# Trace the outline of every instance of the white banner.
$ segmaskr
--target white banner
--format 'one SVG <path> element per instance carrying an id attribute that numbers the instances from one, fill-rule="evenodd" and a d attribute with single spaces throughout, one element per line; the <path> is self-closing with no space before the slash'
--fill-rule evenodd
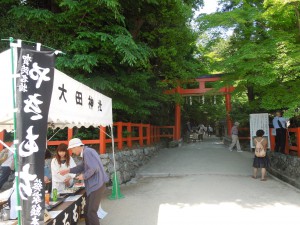
<path id="1" fill-rule="evenodd" d="M 250 142 L 251 148 L 255 148 L 253 141 L 253 140 L 256 136 L 256 131 L 261 129 L 262 130 L 265 132 L 264 137 L 266 137 L 268 141 L 268 148 L 270 148 L 270 141 L 269 124 L 269 120 L 268 113 L 260 113 L 258 114 L 250 114 Z"/>
<path id="2" fill-rule="evenodd" d="M 113 124 L 112 113 L 112 99 L 73 79 L 60 71 L 55 69 L 54 76 L 54 84 L 50 107 L 48 119 L 48 123 L 52 124 L 56 127 L 68 127 L 70 128 L 75 126 L 79 127 L 83 126 L 87 127 L 92 126 L 96 127 L 101 125 L 104 126 L 108 126 Z M 0 88 L 1 92 L 0 103 L 0 132 L 4 129 L 8 131 L 13 130 L 13 115 L 12 92 L 11 56 L 9 49 L 4 52 L 0 53 Z M 14 51 L 14 58 L 17 59 L 16 51 Z"/>
<path id="3" fill-rule="evenodd" d="M 54 78 L 54 84 L 48 120 L 49 123 L 53 123 L 57 126 L 65 126 L 72 127 L 76 126 L 78 127 L 83 126 L 87 127 L 92 126 L 96 127 L 100 125 L 105 126 L 112 125 L 112 100 L 106 96 L 73 79 L 61 72 L 55 69 Z"/>

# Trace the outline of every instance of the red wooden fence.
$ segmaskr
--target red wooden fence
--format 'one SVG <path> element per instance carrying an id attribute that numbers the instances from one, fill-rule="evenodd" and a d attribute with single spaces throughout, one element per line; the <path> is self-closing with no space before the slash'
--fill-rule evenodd
<path id="1" fill-rule="evenodd" d="M 159 142 L 163 138 L 168 138 L 175 139 L 175 126 L 155 126 L 148 124 L 126 123 L 121 122 L 117 122 L 113 124 L 113 129 L 115 134 L 114 141 L 118 150 L 122 150 L 126 147 L 131 148 L 134 142 L 139 144 L 139 146 L 145 146 L 153 144 Z M 99 129 L 99 138 L 92 140 L 82 140 L 84 144 L 90 144 L 99 145 L 99 150 L 100 154 L 105 154 L 107 146 L 112 143 L 112 139 L 105 134 L 109 133 L 107 128 L 100 126 Z M 290 150 L 297 152 L 298 157 L 300 157 L 300 127 L 296 128 L 289 128 L 288 131 L 290 137 L 293 137 L 293 143 L 290 144 L 287 135 L 285 154 L 290 154 Z M 52 141 L 48 141 L 48 146 L 56 146 L 62 143 L 68 144 L 68 142 L 73 136 L 73 129 L 69 129 L 67 134 L 68 140 Z M 270 135 L 270 141 L 271 151 L 274 151 L 275 143 L 275 136 Z M 4 140 L 5 136 L 5 132 L 3 130 L 0 134 L 0 140 Z M 240 139 L 245 139 L 250 140 L 250 136 L 240 136 Z M 241 128 L 246 132 L 245 134 L 249 135 L 247 131 L 249 128 Z M 0 143 L 0 151 L 4 148 Z M 270 134 L 272 134 L 272 130 L 270 128 Z M 11 143 L 7 142 L 6 144 L 10 145 Z"/>
<path id="2" fill-rule="evenodd" d="M 285 154 L 289 155 L 291 150 L 297 152 L 297 156 L 300 157 L 300 127 L 297 128 L 290 128 L 287 130 L 288 134 L 286 138 L 286 141 Z M 275 136 L 272 135 L 272 129 L 274 128 L 270 128 L 270 147 L 271 151 L 274 151 L 275 145 Z M 238 137 L 241 139 L 248 139 L 250 142 L 250 136 L 244 136 L 242 137 Z M 242 128 L 242 130 L 246 131 L 247 135 L 248 135 L 247 130 L 249 130 L 249 128 Z M 288 140 L 290 139 L 294 139 L 292 141 Z"/>
<path id="3" fill-rule="evenodd" d="M 133 145 L 133 143 L 137 143 L 141 146 L 145 146 L 153 144 L 159 142 L 163 138 L 170 138 L 174 140 L 175 138 L 174 126 L 155 126 L 148 124 L 126 123 L 121 122 L 117 122 L 113 124 L 113 129 L 116 136 L 114 136 L 114 141 L 118 150 L 121 150 L 126 147 L 131 148 Z M 109 137 L 110 133 L 107 128 L 100 126 L 99 129 L 99 138 L 92 140 L 82 140 L 84 144 L 88 144 L 99 145 L 99 154 L 105 154 L 106 152 L 107 145 L 111 145 L 112 141 L 111 137 Z M 67 140 L 52 141 L 48 141 L 48 146 L 56 146 L 62 143 L 68 144 L 68 141 L 73 138 L 73 129 L 69 128 L 67 132 Z M 5 135 L 5 130 L 0 133 L 0 140 L 4 141 Z M 4 148 L 0 145 L 0 151 Z M 7 142 L 6 144 L 10 145 L 11 143 Z"/>

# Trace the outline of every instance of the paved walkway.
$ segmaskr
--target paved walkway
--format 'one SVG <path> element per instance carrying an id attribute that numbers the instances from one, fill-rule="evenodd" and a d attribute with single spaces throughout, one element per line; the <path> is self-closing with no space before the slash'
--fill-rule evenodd
<path id="1" fill-rule="evenodd" d="M 203 142 L 186 144 L 178 148 L 162 149 L 157 156 L 139 170 L 138 178 L 126 185 L 121 185 L 121 191 L 125 198 L 117 200 L 102 199 L 102 208 L 109 214 L 101 221 L 101 225 L 228 225 L 284 225 L 300 225 L 300 191 L 293 187 L 269 175 L 267 182 L 251 178 L 252 170 L 252 153 L 248 152 L 238 153 L 234 151 L 230 152 L 218 139 L 208 138 Z M 107 190 L 106 195 L 110 195 L 111 191 Z"/>

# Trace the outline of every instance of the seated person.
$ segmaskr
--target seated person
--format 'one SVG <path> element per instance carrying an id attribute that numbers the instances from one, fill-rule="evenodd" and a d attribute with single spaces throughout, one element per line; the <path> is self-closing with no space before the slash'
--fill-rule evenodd
<path id="1" fill-rule="evenodd" d="M 0 154 L 1 174 L 0 177 L 0 189 L 1 189 L 5 182 L 9 180 L 8 179 L 11 173 L 14 169 L 14 154 L 8 149 L 6 148 L 2 150 Z"/>
<path id="2" fill-rule="evenodd" d="M 194 131 L 193 129 L 192 138 L 193 142 L 196 142 L 198 138 L 198 134 L 195 129 Z"/>

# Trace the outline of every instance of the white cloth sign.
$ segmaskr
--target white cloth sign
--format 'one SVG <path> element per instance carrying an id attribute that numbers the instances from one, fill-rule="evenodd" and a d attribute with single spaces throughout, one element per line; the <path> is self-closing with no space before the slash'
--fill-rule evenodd
<path id="1" fill-rule="evenodd" d="M 48 119 L 48 123 L 52 124 L 56 127 L 68 127 L 70 128 L 75 126 L 79 127 L 84 126 L 84 127 L 95 126 L 93 127 L 102 126 L 109 126 L 113 124 L 112 115 L 112 99 L 73 79 L 60 71 L 55 69 L 54 78 L 54 84 L 51 101 Z M 0 89 L 2 94 L 0 100 L 0 131 L 4 130 L 11 131 L 13 128 L 13 112 L 12 89 L 11 53 L 11 49 L 0 53 Z M 18 65 L 16 61 L 17 57 L 16 50 L 14 50 L 14 58 L 15 60 L 14 65 Z"/>
<path id="2" fill-rule="evenodd" d="M 268 113 L 260 113 L 258 114 L 250 114 L 250 142 L 251 148 L 255 148 L 253 141 L 253 140 L 256 136 L 256 131 L 261 129 L 262 130 L 265 132 L 264 137 L 266 137 L 268 141 L 268 148 L 270 148 L 270 139 L 269 124 L 269 120 Z"/>

